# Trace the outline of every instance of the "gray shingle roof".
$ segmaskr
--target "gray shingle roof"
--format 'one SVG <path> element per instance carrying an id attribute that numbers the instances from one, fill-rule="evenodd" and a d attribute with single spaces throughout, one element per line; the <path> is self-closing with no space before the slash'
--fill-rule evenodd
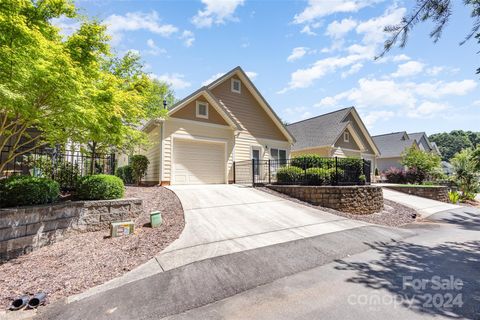
<path id="1" fill-rule="evenodd" d="M 403 140 L 402 139 L 406 133 L 405 131 L 401 132 L 397 132 L 393 133 L 374 136 L 372 137 L 375 143 L 379 149 L 381 154 L 380 158 L 395 157 L 400 157 L 405 150 L 417 142 L 413 139 L 409 139 Z"/>
<path id="2" fill-rule="evenodd" d="M 351 111 L 352 107 L 347 108 L 336 111 L 315 117 L 287 125 L 287 128 L 295 138 L 296 142 L 292 147 L 292 151 L 308 148 L 326 146 L 330 146 L 334 144 L 340 135 L 345 129 L 349 122 L 348 121 L 342 122 L 346 115 Z"/>
<path id="3" fill-rule="evenodd" d="M 433 150 L 433 146 L 432 146 L 430 141 L 429 141 L 428 137 L 425 132 L 418 132 L 416 133 L 408 133 L 408 134 L 411 139 L 414 139 L 418 142 L 416 143 L 420 143 L 421 138 L 424 136 L 426 137 L 427 144 L 428 144 L 430 148 L 431 149 L 426 151 L 430 151 Z"/>

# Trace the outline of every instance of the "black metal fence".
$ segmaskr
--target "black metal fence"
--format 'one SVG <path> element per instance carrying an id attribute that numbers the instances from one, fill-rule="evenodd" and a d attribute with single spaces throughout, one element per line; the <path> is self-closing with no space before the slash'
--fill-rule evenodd
<path id="1" fill-rule="evenodd" d="M 325 158 L 312 160 L 301 158 L 297 159 L 263 160 L 251 160 L 236 162 L 234 164 L 234 179 L 237 184 L 259 185 L 272 184 L 291 184 L 314 185 L 359 185 L 371 183 L 371 161 L 362 159 L 348 158 Z"/>
<path id="2" fill-rule="evenodd" d="M 11 151 L 11 146 L 6 146 L 0 152 L 0 163 L 8 162 L 0 173 L 0 179 L 15 175 L 27 175 L 52 178 L 58 182 L 63 190 L 72 189 L 79 178 L 86 175 L 102 173 L 109 174 L 114 174 L 116 163 L 115 154 L 106 154 L 89 152 L 78 147 L 68 149 L 61 147 L 50 148 L 48 147 L 34 149 L 22 155 L 15 157 L 9 161 Z"/>

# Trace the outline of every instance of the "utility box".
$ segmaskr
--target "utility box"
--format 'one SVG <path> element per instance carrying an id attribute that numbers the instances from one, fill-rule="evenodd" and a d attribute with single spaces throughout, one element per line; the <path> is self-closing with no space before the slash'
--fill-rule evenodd
<path id="1" fill-rule="evenodd" d="M 163 221 L 161 213 L 162 212 L 156 211 L 150 213 L 150 223 L 152 228 L 160 227 L 162 225 Z"/>
<path id="2" fill-rule="evenodd" d="M 134 222 L 132 221 L 127 221 L 125 222 L 112 222 L 110 226 L 111 237 L 116 237 L 133 234 L 134 232 Z"/>

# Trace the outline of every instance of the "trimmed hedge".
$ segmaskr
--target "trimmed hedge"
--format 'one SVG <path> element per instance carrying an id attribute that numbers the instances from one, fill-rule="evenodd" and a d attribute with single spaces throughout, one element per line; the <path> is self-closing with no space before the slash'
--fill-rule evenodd
<path id="1" fill-rule="evenodd" d="M 121 198 L 123 197 L 125 189 L 123 181 L 118 177 L 111 175 L 101 174 L 96 175 L 86 176 L 80 180 L 79 185 L 77 190 L 79 199 L 86 200 L 107 200 Z"/>
<path id="2" fill-rule="evenodd" d="M 291 165 L 297 167 L 304 169 L 315 168 L 323 168 L 327 169 L 335 166 L 335 158 L 327 158 L 314 154 L 306 154 L 304 155 L 297 156 L 291 159 Z"/>
<path id="3" fill-rule="evenodd" d="M 310 168 L 305 171 L 305 179 L 307 184 L 316 185 L 328 184 L 332 182 L 334 180 L 335 176 L 336 173 L 334 168 L 327 169 L 323 168 Z"/>
<path id="4" fill-rule="evenodd" d="M 13 176 L 6 179 L 0 180 L 0 207 L 6 207 L 30 205 L 37 205 L 51 203 L 57 200 L 60 193 L 60 187 L 58 183 L 50 179 L 38 177 L 26 176 Z"/>
<path id="5" fill-rule="evenodd" d="M 118 177 L 125 183 L 123 184 L 133 184 L 134 182 L 133 173 L 133 169 L 131 165 L 124 165 L 126 166 L 119 167 L 116 169 L 115 174 Z"/>
<path id="6" fill-rule="evenodd" d="M 277 170 L 277 181 L 281 183 L 291 183 L 299 181 L 302 177 L 305 171 L 298 167 L 293 166 L 289 166 L 287 167 L 283 167 Z"/>

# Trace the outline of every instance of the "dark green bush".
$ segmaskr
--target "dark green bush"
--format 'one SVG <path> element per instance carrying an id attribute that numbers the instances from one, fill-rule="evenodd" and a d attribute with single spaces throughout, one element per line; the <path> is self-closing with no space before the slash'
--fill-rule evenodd
<path id="1" fill-rule="evenodd" d="M 149 161 L 147 157 L 143 155 L 134 155 L 130 158 L 131 162 L 132 172 L 134 181 L 140 186 L 141 180 L 145 175 L 147 171 L 149 163 Z"/>
<path id="2" fill-rule="evenodd" d="M 79 198 L 83 200 L 106 200 L 113 199 L 122 198 L 125 190 L 123 181 L 118 177 L 111 175 L 101 174 L 96 175 L 86 176 L 80 180 L 77 192 Z"/>
<path id="3" fill-rule="evenodd" d="M 116 169 L 115 174 L 118 177 L 125 183 L 123 184 L 132 184 L 134 183 L 133 172 L 132 166 L 128 165 L 124 165 L 126 166 L 119 167 Z"/>
<path id="4" fill-rule="evenodd" d="M 335 166 L 335 159 L 333 158 L 328 158 L 322 157 L 318 155 L 312 154 L 307 154 L 303 155 L 297 156 L 291 159 L 291 166 L 295 166 L 303 169 L 314 168 L 325 168 L 327 169 Z"/>
<path id="5" fill-rule="evenodd" d="M 50 179 L 30 176 L 13 176 L 6 179 L 0 180 L 0 207 L 4 207 L 19 206 L 44 204 L 54 202 L 58 198 L 60 191 L 58 183 Z"/>
<path id="6" fill-rule="evenodd" d="M 310 168 L 305 171 L 305 181 L 307 184 L 314 185 L 331 184 L 333 181 L 335 177 L 335 169 L 333 168 L 328 169 L 322 168 Z"/>
<path id="7" fill-rule="evenodd" d="M 66 162 L 60 165 L 55 173 L 55 180 L 59 183 L 62 190 L 74 190 L 77 188 L 78 182 L 81 176 L 79 171 L 78 165 Z"/>
<path id="8" fill-rule="evenodd" d="M 283 167 L 277 170 L 277 182 L 282 183 L 293 183 L 299 181 L 303 176 L 304 172 L 301 168 L 293 166 L 289 166 L 287 167 Z"/>

